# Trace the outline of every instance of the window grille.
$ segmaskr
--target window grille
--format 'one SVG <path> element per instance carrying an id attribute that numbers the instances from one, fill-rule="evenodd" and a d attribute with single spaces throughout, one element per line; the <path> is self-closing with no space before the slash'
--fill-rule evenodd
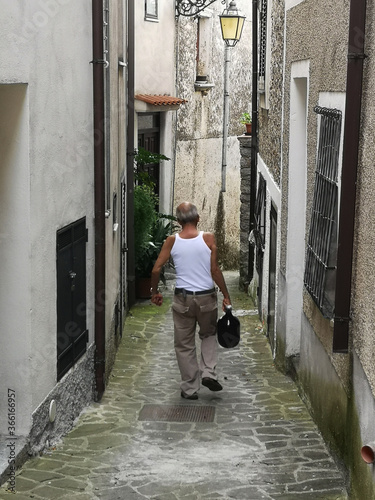
<path id="1" fill-rule="evenodd" d="M 334 310 L 335 282 L 337 251 L 338 191 L 338 174 L 342 113 L 336 109 L 330 109 L 317 106 L 313 109 L 320 117 L 320 128 L 315 177 L 314 193 L 310 227 L 307 248 L 304 281 L 305 287 L 324 316 L 332 319 Z"/>
<path id="2" fill-rule="evenodd" d="M 267 20 L 268 0 L 261 0 L 260 23 L 260 31 L 259 54 L 259 91 L 264 91 L 265 89 L 266 60 L 267 34 Z"/>
<path id="3" fill-rule="evenodd" d="M 256 233 L 255 240 L 257 247 L 264 250 L 265 244 L 265 236 L 266 214 L 266 181 L 260 173 L 259 178 L 257 194 L 255 204 L 255 221 Z"/>

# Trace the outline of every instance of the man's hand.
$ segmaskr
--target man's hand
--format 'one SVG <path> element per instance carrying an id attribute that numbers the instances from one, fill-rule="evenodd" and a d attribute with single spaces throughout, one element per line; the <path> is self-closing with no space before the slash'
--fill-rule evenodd
<path id="1" fill-rule="evenodd" d="M 231 303 L 230 298 L 224 298 L 223 301 L 222 306 L 222 310 L 225 312 L 226 311 L 226 307 L 230 305 L 231 305 Z"/>
<path id="2" fill-rule="evenodd" d="M 159 306 L 161 306 L 163 302 L 163 297 L 161 293 L 159 292 L 160 293 L 153 294 L 151 297 L 151 302 L 156 305 Z"/>

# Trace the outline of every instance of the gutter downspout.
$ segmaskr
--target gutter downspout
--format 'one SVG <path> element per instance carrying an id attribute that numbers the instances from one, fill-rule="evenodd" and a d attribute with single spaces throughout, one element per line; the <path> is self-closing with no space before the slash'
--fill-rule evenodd
<path id="1" fill-rule="evenodd" d="M 103 46 L 103 0 L 92 0 L 93 61 L 93 78 L 94 132 L 94 199 L 95 221 L 95 343 L 96 347 L 95 354 L 95 400 L 100 401 L 105 389 L 105 272 L 105 142 L 104 125 L 105 121 L 104 90 L 104 69 Z"/>
<path id="2" fill-rule="evenodd" d="M 134 236 L 134 165 L 135 133 L 134 129 L 135 115 L 135 17 L 135 7 L 134 0 L 128 0 L 128 102 L 127 109 L 128 113 L 127 130 L 127 225 L 127 240 L 128 254 L 127 258 L 128 268 L 128 296 L 129 306 L 131 306 L 136 302 L 135 289 L 135 259 Z"/>
<path id="3" fill-rule="evenodd" d="M 366 17 L 366 0 L 351 0 L 350 9 L 348 55 L 345 122 L 341 187 L 341 201 L 340 208 L 335 301 L 335 310 L 333 344 L 333 352 L 348 353 L 349 341 L 349 328 L 353 254 L 357 173 L 359 150 L 363 72 L 365 31 Z"/>
<path id="4" fill-rule="evenodd" d="M 252 29 L 253 27 L 252 38 L 252 125 L 251 148 L 250 190 L 250 225 L 249 230 L 250 232 L 255 229 L 255 206 L 256 194 L 257 172 L 258 137 L 258 0 L 253 0 L 252 19 Z M 248 270 L 249 282 L 251 282 L 254 276 L 254 246 L 249 243 L 249 259 Z"/>
<path id="5" fill-rule="evenodd" d="M 227 159 L 227 150 L 229 119 L 229 74 L 230 54 L 230 50 L 229 46 L 225 45 L 224 58 L 224 95 L 223 118 L 223 130 L 222 153 L 222 175 L 221 192 L 226 192 L 226 181 Z"/>

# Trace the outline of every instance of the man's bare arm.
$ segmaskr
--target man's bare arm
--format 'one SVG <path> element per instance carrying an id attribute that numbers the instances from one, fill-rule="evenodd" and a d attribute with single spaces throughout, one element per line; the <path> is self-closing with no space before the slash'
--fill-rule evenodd
<path id="1" fill-rule="evenodd" d="M 152 292 L 151 301 L 157 305 L 161 305 L 163 300 L 162 296 L 157 290 L 158 285 L 160 277 L 160 272 L 163 266 L 168 260 L 170 258 L 171 250 L 173 246 L 175 240 L 175 236 L 169 236 L 165 241 L 160 252 L 158 257 L 154 265 L 151 276 L 151 288 Z"/>
<path id="2" fill-rule="evenodd" d="M 212 278 L 219 288 L 224 297 L 223 302 L 223 310 L 225 310 L 225 306 L 231 305 L 231 301 L 224 277 L 218 263 L 217 248 L 215 238 L 212 233 L 204 233 L 204 239 L 206 243 L 211 250 L 211 270 Z"/>

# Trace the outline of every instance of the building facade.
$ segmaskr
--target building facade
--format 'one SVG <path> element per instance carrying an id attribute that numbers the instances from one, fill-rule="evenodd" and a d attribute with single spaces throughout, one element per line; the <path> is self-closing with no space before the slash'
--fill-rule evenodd
<path id="1" fill-rule="evenodd" d="M 177 30 L 176 58 L 177 64 L 177 86 L 179 95 L 188 101 L 178 113 L 175 176 L 175 206 L 186 200 L 191 200 L 197 205 L 202 221 L 202 229 L 215 232 L 218 244 L 220 261 L 224 268 L 234 269 L 239 267 L 240 215 L 240 156 L 237 136 L 245 133 L 245 126 L 240 123 L 241 113 L 250 111 L 251 93 L 251 74 L 249 70 L 251 63 L 251 6 L 246 2 L 238 1 L 237 5 L 240 12 L 246 17 L 241 38 L 235 47 L 227 48 L 222 38 L 219 17 L 224 7 L 219 1 L 214 3 L 194 17 L 179 16 L 176 22 Z"/>
<path id="2" fill-rule="evenodd" d="M 0 92 L 0 178 L 1 230 L 0 343 L 2 355 L 0 369 L 2 384 L 0 395 L 1 472 L 9 465 L 6 444 L 11 435 L 17 437 L 16 451 L 19 460 L 46 447 L 72 427 L 75 417 L 94 399 L 100 399 L 113 362 L 116 345 L 121 334 L 121 319 L 126 306 L 126 268 L 121 267 L 121 244 L 123 220 L 121 183 L 126 167 L 126 71 L 121 63 L 126 53 L 126 2 L 86 0 L 26 1 L 19 0 L 12 2 L 0 1 L 1 16 L 8 21 L 2 25 Z M 102 93 L 96 74 L 103 83 Z M 101 266 L 99 281 L 97 265 Z"/>
<path id="3" fill-rule="evenodd" d="M 371 163 L 374 155 L 372 140 L 372 70 L 369 61 L 373 48 L 373 8 L 364 2 L 325 2 L 305 0 L 263 0 L 259 5 L 259 62 L 258 131 L 256 229 L 257 236 L 255 278 L 259 306 L 276 362 L 284 369 L 294 374 L 301 391 L 332 452 L 346 470 L 351 498 L 370 498 L 374 497 L 373 466 L 365 463 L 361 456 L 362 446 L 374 441 L 370 424 L 374 410 L 374 370 L 371 362 L 373 347 L 371 326 L 373 322 L 372 291 L 371 283 L 373 271 L 372 226 L 369 214 L 373 205 Z"/>

